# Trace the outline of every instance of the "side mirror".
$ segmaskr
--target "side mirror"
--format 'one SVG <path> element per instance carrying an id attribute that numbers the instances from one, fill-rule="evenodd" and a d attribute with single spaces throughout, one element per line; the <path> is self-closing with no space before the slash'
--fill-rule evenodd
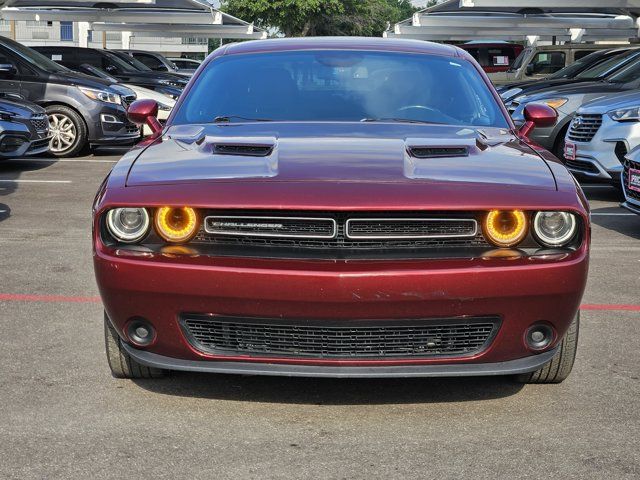
<path id="1" fill-rule="evenodd" d="M 519 128 L 519 134 L 521 137 L 528 138 L 530 134 L 536 127 L 543 128 L 552 127 L 556 123 L 558 116 L 557 112 L 551 107 L 545 104 L 539 103 L 530 103 L 525 106 L 524 113 L 525 123 Z"/>
<path id="2" fill-rule="evenodd" d="M 535 68 L 534 64 L 530 63 L 526 65 L 525 71 L 525 75 L 529 76 L 534 74 L 535 72 Z"/>
<path id="3" fill-rule="evenodd" d="M 11 76 L 16 74 L 17 73 L 17 69 L 16 68 L 13 64 L 9 63 L 3 63 L 5 64 L 0 64 L 0 75 L 7 76 Z"/>
<path id="4" fill-rule="evenodd" d="M 158 104 L 155 100 L 147 99 L 140 100 L 136 100 L 128 107 L 127 114 L 128 119 L 133 123 L 139 125 L 147 124 L 155 135 L 162 131 L 162 126 L 157 119 L 158 109 Z"/>

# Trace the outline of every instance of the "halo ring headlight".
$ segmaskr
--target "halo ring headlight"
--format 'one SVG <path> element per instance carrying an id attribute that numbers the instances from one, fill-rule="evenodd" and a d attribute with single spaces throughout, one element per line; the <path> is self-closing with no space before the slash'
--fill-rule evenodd
<path id="1" fill-rule="evenodd" d="M 520 243 L 526 237 L 528 230 L 527 216 L 522 210 L 492 210 L 486 216 L 483 225 L 483 230 L 485 235 L 490 242 L 499 247 L 511 247 Z"/>
<path id="2" fill-rule="evenodd" d="M 124 243 L 135 243 L 145 237 L 148 232 L 150 224 L 149 214 L 145 208 L 138 208 L 127 207 L 123 208 L 117 208 L 109 210 L 106 217 L 106 222 L 107 228 L 112 236 L 118 241 Z"/>
<path id="3" fill-rule="evenodd" d="M 197 232 L 199 225 L 199 220 L 198 215 L 194 209 L 190 207 L 161 207 L 156 210 L 155 215 L 154 225 L 157 232 L 164 240 L 170 243 L 183 243 L 193 238 Z"/>
<path id="4" fill-rule="evenodd" d="M 575 235 L 577 230 L 577 223 L 576 218 L 572 213 L 557 211 L 540 211 L 534 216 L 533 225 L 533 233 L 537 240 L 542 244 L 549 247 L 562 247 L 571 241 Z"/>

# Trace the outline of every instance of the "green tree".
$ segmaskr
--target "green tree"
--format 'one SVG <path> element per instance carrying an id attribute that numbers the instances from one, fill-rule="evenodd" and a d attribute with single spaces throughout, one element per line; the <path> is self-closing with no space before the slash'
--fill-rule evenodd
<path id="1" fill-rule="evenodd" d="M 290 37 L 303 36 L 351 35 L 362 36 L 380 36 L 386 28 L 388 22 L 393 23 L 411 16 L 415 9 L 409 0 L 226 0 L 223 4 L 223 10 L 238 17 L 252 22 L 261 28 L 274 29 Z"/>

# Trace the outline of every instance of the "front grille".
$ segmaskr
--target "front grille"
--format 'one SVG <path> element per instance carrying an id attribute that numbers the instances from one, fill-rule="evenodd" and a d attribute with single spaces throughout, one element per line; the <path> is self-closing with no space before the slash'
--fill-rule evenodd
<path id="1" fill-rule="evenodd" d="M 569 169 L 584 172 L 596 174 L 600 173 L 597 167 L 592 163 L 588 161 L 576 159 L 575 160 L 565 159 L 565 164 Z"/>
<path id="2" fill-rule="evenodd" d="M 31 123 L 34 129 L 38 132 L 46 132 L 49 127 L 49 123 L 46 115 L 35 115 L 31 117 Z"/>
<path id="3" fill-rule="evenodd" d="M 499 325 L 499 319 L 495 317 L 435 319 L 424 320 L 370 321 L 355 320 L 341 321 L 330 320 L 320 321 L 243 318 L 188 314 L 181 319 L 182 328 L 188 340 L 197 349 L 207 353 L 223 355 L 293 357 L 312 359 L 337 359 L 422 358 L 452 356 L 468 356 L 476 354 L 485 349 L 494 337 Z"/>
<path id="4" fill-rule="evenodd" d="M 121 96 L 122 103 L 125 108 L 126 111 L 132 102 L 136 100 L 136 95 L 124 95 L 126 96 Z"/>
<path id="5" fill-rule="evenodd" d="M 140 131 L 139 127 L 136 125 L 132 123 L 126 123 L 125 126 L 126 132 L 129 133 L 139 133 Z"/>
<path id="6" fill-rule="evenodd" d="M 628 187 L 629 183 L 629 170 L 632 169 L 640 170 L 640 162 L 636 162 L 626 159 L 624 165 L 622 176 L 622 181 L 625 194 L 627 197 L 636 201 L 640 202 L 640 192 L 633 190 Z"/>
<path id="7" fill-rule="evenodd" d="M 581 142 L 590 142 L 597 132 L 602 124 L 602 115 L 596 114 L 582 114 L 575 117 L 571 123 L 568 134 L 569 140 Z"/>
<path id="8" fill-rule="evenodd" d="M 218 254 L 226 254 L 255 257 L 289 256 L 313 258 L 357 258 L 373 255 L 377 258 L 401 256 L 416 258 L 442 250 L 465 249 L 468 257 L 470 247 L 491 248 L 479 229 L 473 212 L 409 212 L 395 213 L 389 212 L 365 213 L 343 212 L 244 212 L 240 215 L 233 215 L 228 212 L 205 212 L 204 228 L 190 242 L 195 245 L 212 246 Z"/>

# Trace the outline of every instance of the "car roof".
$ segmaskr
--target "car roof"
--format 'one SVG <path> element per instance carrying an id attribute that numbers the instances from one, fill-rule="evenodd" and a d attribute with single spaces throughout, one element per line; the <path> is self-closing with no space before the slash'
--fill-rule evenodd
<path id="1" fill-rule="evenodd" d="M 369 50 L 433 54 L 452 57 L 461 56 L 466 56 L 466 52 L 462 54 L 463 50 L 451 45 L 447 45 L 417 40 L 362 37 L 309 37 L 305 38 L 288 38 L 259 40 L 229 44 L 223 54 L 261 53 L 297 50 L 318 50 L 327 49 L 350 50 Z"/>

